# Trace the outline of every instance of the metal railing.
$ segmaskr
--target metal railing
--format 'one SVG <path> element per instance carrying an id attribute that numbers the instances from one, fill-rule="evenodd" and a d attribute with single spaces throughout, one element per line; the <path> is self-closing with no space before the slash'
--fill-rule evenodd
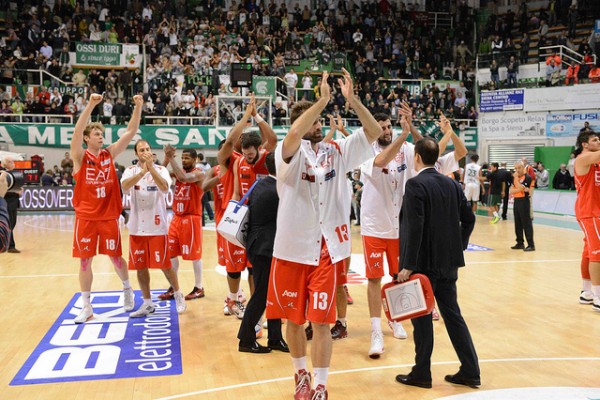
<path id="1" fill-rule="evenodd" d="M 584 64 L 584 55 L 581 54 L 563 45 L 556 45 L 554 46 L 545 46 L 539 48 L 539 54 L 540 62 L 545 61 L 546 57 L 551 56 L 555 51 L 561 59 L 561 64 L 568 66 L 573 61 L 579 64 Z M 596 54 L 593 54 L 593 63 L 596 64 Z M 543 55 L 542 50 L 546 50 Z"/>
<path id="2" fill-rule="evenodd" d="M 77 85 L 72 82 L 65 82 L 58 77 L 43 69 L 19 69 L 11 68 L 9 69 L 13 75 L 13 84 L 23 84 L 43 86 L 45 81 L 49 80 L 52 86 L 57 83 L 64 86 L 81 86 L 89 88 L 89 84 L 81 85 Z M 8 68 L 0 68 L 0 74 L 2 74 Z"/>
<path id="3" fill-rule="evenodd" d="M 16 123 L 33 123 L 56 124 L 74 124 L 74 116 L 65 114 L 0 114 L 0 121 L 5 123 L 9 122 Z"/>

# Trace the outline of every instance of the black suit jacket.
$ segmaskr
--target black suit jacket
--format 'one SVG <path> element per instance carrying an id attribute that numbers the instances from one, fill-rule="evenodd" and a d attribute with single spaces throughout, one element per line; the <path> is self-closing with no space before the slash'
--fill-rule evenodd
<path id="1" fill-rule="evenodd" d="M 4 198 L 0 197 L 0 253 L 5 251 L 8 249 L 10 241 L 11 229 L 10 231 L 9 217 L 8 213 L 7 204 Z"/>
<path id="2" fill-rule="evenodd" d="M 249 223 L 246 244 L 247 253 L 251 257 L 256 255 L 268 257 L 272 257 L 274 241 L 276 230 L 276 222 L 279 199 L 276 188 L 276 180 L 272 176 L 268 176 L 257 183 L 250 195 L 248 200 L 249 212 Z"/>
<path id="3" fill-rule="evenodd" d="M 400 263 L 401 269 L 409 269 L 426 275 L 433 278 L 456 279 L 458 267 L 464 266 L 463 250 L 467 247 L 469 238 L 475 223 L 475 216 L 468 205 L 461 187 L 457 182 L 439 173 L 434 168 L 427 168 L 413 178 L 407 181 L 400 217 L 400 235 L 401 251 Z"/>

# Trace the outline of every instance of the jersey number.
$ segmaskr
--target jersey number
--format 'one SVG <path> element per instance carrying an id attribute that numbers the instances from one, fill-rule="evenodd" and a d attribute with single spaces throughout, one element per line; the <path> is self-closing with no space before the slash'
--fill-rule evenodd
<path id="1" fill-rule="evenodd" d="M 178 203 L 177 206 L 177 212 L 183 213 L 184 209 L 184 207 L 183 203 Z"/>
<path id="2" fill-rule="evenodd" d="M 345 241 L 349 240 L 348 227 L 346 224 L 334 228 L 340 242 L 341 243 Z"/>
<path id="3" fill-rule="evenodd" d="M 154 221 L 155 223 L 155 225 L 160 225 L 160 215 L 155 215 Z"/>
<path id="4" fill-rule="evenodd" d="M 109 250 L 115 250 L 116 246 L 115 240 L 110 239 L 106 239 L 106 248 Z"/>
<path id="5" fill-rule="evenodd" d="M 328 305 L 328 294 L 325 292 L 314 292 L 313 295 L 313 308 L 315 309 L 326 310 Z"/>
<path id="6" fill-rule="evenodd" d="M 98 198 L 105 198 L 106 196 L 106 188 L 104 187 L 98 187 L 100 188 L 96 188 L 97 199 Z"/>

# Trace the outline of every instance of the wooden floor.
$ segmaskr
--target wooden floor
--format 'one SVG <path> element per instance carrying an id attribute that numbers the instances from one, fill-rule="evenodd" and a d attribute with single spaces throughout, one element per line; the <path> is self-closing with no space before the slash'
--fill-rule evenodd
<path id="1" fill-rule="evenodd" d="M 471 242 L 494 250 L 466 253 L 467 267 L 460 270 L 459 301 L 480 358 L 482 386 L 478 391 L 448 384 L 443 379 L 444 375 L 458 371 L 457 358 L 448 340 L 443 321 L 435 322 L 435 348 L 432 361 L 433 389 L 412 388 L 395 383 L 395 374 L 409 372 L 414 356 L 411 325 L 404 323 L 410 338 L 396 341 L 385 326 L 385 353 L 380 360 L 369 360 L 370 324 L 366 300 L 366 285 L 349 285 L 354 304 L 348 307 L 349 338 L 335 342 L 329 381 L 330 399 L 375 399 L 393 396 L 408 399 L 431 399 L 454 395 L 509 388 L 563 386 L 600 387 L 600 314 L 577 302 L 580 289 L 579 261 L 583 235 L 577 230 L 535 224 L 536 252 L 528 253 L 508 249 L 514 242 L 514 229 L 511 219 L 491 226 L 488 218 L 479 216 Z M 205 298 L 188 303 L 188 311 L 180 317 L 183 375 L 137 379 L 121 379 L 21 386 L 8 385 L 78 289 L 77 263 L 71 256 L 73 215 L 43 215 L 21 214 L 16 231 L 17 245 L 22 254 L 0 254 L 0 290 L 4 303 L 1 311 L 3 326 L 0 334 L 0 399 L 178 399 L 291 399 L 293 394 L 292 369 L 289 355 L 278 352 L 264 355 L 238 353 L 236 334 L 240 321 L 222 314 L 223 300 L 227 292 L 225 276 L 216 269 L 215 230 L 205 230 L 204 273 Z M 94 260 L 94 290 L 116 290 L 121 286 L 107 257 L 101 256 Z M 362 249 L 358 227 L 353 227 L 353 270 L 359 270 Z M 185 292 L 193 287 L 193 273 L 189 261 L 180 266 L 180 281 Z M 163 274 L 152 272 L 153 288 L 165 288 Z M 127 251 L 127 232 L 123 229 L 123 242 Z M 132 273 L 133 288 L 139 288 Z"/>

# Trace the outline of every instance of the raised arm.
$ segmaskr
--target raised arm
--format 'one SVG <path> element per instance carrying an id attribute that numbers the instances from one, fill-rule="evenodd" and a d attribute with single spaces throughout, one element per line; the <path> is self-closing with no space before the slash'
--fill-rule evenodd
<path id="1" fill-rule="evenodd" d="M 401 147 L 406 140 L 410 131 L 410 127 L 408 123 L 404 117 L 401 120 L 402 129 L 402 133 L 384 150 L 376 156 L 374 162 L 374 166 L 380 168 L 384 168 L 388 163 L 392 161 L 399 151 Z"/>
<path id="2" fill-rule="evenodd" d="M 463 141 L 457 136 L 450 123 L 448 119 L 442 114 L 440 114 L 440 127 L 444 135 L 440 141 L 439 145 L 440 149 L 440 155 L 442 154 L 446 147 L 449 140 L 451 140 L 454 146 L 454 157 L 456 161 L 459 161 L 467 155 L 468 151 Z M 443 147 L 444 150 L 442 150 L 442 145 Z"/>
<path id="3" fill-rule="evenodd" d="M 349 73 L 346 69 L 342 69 L 344 75 L 343 79 L 338 79 L 338 82 L 341 88 L 342 93 L 351 107 L 354 109 L 360 121 L 369 143 L 372 143 L 380 137 L 382 133 L 382 129 L 371 113 L 356 96 L 354 92 L 352 79 Z"/>
<path id="4" fill-rule="evenodd" d="M 330 129 L 327 135 L 323 138 L 323 142 L 328 142 L 332 140 L 337 129 L 337 128 L 333 115 L 329 114 L 331 115 L 328 115 L 330 124 L 329 123 Z"/>
<path id="5" fill-rule="evenodd" d="M 415 143 L 423 138 L 419 129 L 414 126 L 412 116 L 412 111 L 410 107 L 407 102 L 402 102 L 400 105 L 399 113 L 401 117 L 404 117 L 408 123 L 410 128 L 410 133 L 412 134 L 413 140 Z"/>
<path id="6" fill-rule="evenodd" d="M 252 110 L 255 109 L 255 101 L 253 97 L 247 106 L 245 112 L 242 117 L 233 128 L 232 128 L 227 136 L 226 140 L 221 149 L 218 151 L 217 158 L 218 163 L 223 167 L 228 168 L 227 161 L 231 156 L 247 124 L 248 120 L 252 114 Z"/>
<path id="7" fill-rule="evenodd" d="M 277 145 L 277 136 L 272 128 L 257 112 L 256 101 L 255 103 L 254 95 L 252 95 L 253 102 L 252 115 L 256 122 L 259 128 L 260 134 L 262 141 L 262 147 L 269 152 L 274 151 Z"/>
<path id="8" fill-rule="evenodd" d="M 346 128 L 343 124 L 343 122 L 341 117 L 338 113 L 337 120 L 337 129 L 345 136 L 343 137 L 347 137 L 351 134 Z"/>
<path id="9" fill-rule="evenodd" d="M 588 152 L 582 153 L 577 156 L 575 160 L 575 175 L 583 175 L 587 174 L 591 165 L 595 164 L 600 163 L 600 151 L 593 152 Z M 589 140 L 591 141 L 593 139 L 593 135 Z"/>
<path id="10" fill-rule="evenodd" d="M 299 148 L 303 137 L 311 128 L 320 117 L 322 111 L 328 103 L 330 98 L 330 88 L 327 81 L 329 75 L 327 71 L 324 71 L 322 77 L 320 90 L 321 94 L 320 98 L 308 109 L 301 114 L 293 123 L 283 141 L 282 148 L 282 156 L 285 161 L 289 161 L 297 151 Z"/>
<path id="11" fill-rule="evenodd" d="M 234 183 L 233 189 L 232 200 L 238 201 L 241 199 L 240 186 L 238 170 L 239 170 L 239 157 L 234 163 L 233 167 Z"/>
<path id="12" fill-rule="evenodd" d="M 202 184 L 202 190 L 205 192 L 211 190 L 215 187 L 220 183 L 220 178 L 219 176 L 215 174 L 215 167 L 212 167 L 206 172 L 205 177 Z"/>
<path id="13" fill-rule="evenodd" d="M 73 172 L 74 174 L 80 169 L 84 152 L 83 143 L 83 133 L 88 123 L 93 109 L 103 100 L 103 96 L 96 93 L 92 93 L 86 106 L 80 115 L 75 126 L 70 145 L 70 150 L 74 165 Z"/>
<path id="14" fill-rule="evenodd" d="M 128 124 L 125 134 L 118 139 L 114 144 L 110 145 L 107 149 L 111 154 L 115 158 L 124 151 L 131 142 L 133 138 L 137 133 L 139 128 L 141 118 L 142 108 L 144 103 L 142 95 L 136 95 L 132 98 L 135 104 L 133 112 Z"/>
<path id="15" fill-rule="evenodd" d="M 164 150 L 165 152 L 165 158 L 168 162 L 172 169 L 173 173 L 177 180 L 181 182 L 188 183 L 192 183 L 196 182 L 201 185 L 204 179 L 205 175 L 203 171 L 197 170 L 187 173 L 180 167 L 175 159 L 176 149 L 170 145 L 166 145 Z"/>

